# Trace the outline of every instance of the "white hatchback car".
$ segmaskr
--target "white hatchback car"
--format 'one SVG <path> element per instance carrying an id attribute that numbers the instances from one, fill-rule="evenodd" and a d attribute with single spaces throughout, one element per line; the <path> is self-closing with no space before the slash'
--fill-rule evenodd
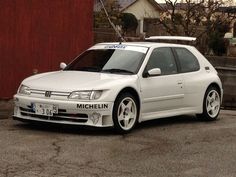
<path id="1" fill-rule="evenodd" d="M 52 72 L 34 75 L 24 80 L 21 84 L 16 95 L 14 97 L 15 105 L 13 118 L 17 120 L 26 121 L 36 121 L 52 123 L 83 125 L 99 127 L 115 127 L 116 130 L 122 133 L 129 132 L 139 122 L 160 118 L 188 114 L 195 114 L 200 117 L 209 120 L 215 120 L 219 113 L 223 93 L 222 84 L 215 69 L 201 53 L 194 46 L 164 43 L 144 42 L 129 42 L 125 43 L 102 43 L 95 45 L 80 55 L 68 65 L 61 63 L 61 71 Z"/>

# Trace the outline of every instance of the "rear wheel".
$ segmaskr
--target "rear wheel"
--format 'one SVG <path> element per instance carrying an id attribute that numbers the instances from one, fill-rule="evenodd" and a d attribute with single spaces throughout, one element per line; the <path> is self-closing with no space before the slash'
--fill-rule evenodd
<path id="1" fill-rule="evenodd" d="M 113 120 L 116 131 L 117 131 L 120 133 L 126 133 L 132 130 L 134 127 L 137 121 L 138 117 L 138 110 L 136 98 L 131 94 L 129 93 L 123 93 L 119 95 L 114 104 L 113 113 Z"/>
<path id="2" fill-rule="evenodd" d="M 206 120 L 216 120 L 218 116 L 220 111 L 220 107 L 221 101 L 220 93 L 219 89 L 218 89 L 214 87 L 209 87 L 206 92 L 204 99 L 203 106 L 203 113 L 198 115 L 198 117 L 199 117 Z"/>

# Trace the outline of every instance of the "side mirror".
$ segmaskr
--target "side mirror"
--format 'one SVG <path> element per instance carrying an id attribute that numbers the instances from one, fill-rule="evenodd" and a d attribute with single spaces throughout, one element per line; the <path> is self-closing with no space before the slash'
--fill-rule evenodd
<path id="1" fill-rule="evenodd" d="M 67 65 L 63 62 L 60 63 L 60 68 L 63 70 Z"/>
<path id="2" fill-rule="evenodd" d="M 150 76 L 157 76 L 161 75 L 161 69 L 159 68 L 154 68 L 150 70 L 149 69 L 148 74 Z"/>

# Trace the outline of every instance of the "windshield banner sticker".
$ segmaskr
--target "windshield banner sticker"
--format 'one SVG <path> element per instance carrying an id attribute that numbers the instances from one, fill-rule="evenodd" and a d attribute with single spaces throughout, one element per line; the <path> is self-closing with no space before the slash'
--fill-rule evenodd
<path id="1" fill-rule="evenodd" d="M 99 44 L 97 45 L 96 45 L 90 48 L 89 50 L 105 49 L 113 49 L 122 50 L 126 50 L 140 52 L 145 54 L 146 53 L 148 49 L 147 47 L 139 46 L 135 46 L 120 44 L 108 44 L 110 45 L 101 44 L 103 45 Z"/>
<path id="2" fill-rule="evenodd" d="M 108 45 L 103 48 L 107 49 L 124 49 L 128 46 L 122 45 Z"/>

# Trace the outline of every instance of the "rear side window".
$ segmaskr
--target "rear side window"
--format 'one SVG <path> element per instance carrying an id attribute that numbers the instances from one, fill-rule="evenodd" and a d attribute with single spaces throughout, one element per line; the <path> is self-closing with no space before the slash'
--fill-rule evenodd
<path id="1" fill-rule="evenodd" d="M 188 50 L 184 48 L 174 48 L 175 51 L 178 57 L 181 69 L 181 72 L 189 72 L 198 71 L 200 68 L 199 63 L 196 57 Z"/>

